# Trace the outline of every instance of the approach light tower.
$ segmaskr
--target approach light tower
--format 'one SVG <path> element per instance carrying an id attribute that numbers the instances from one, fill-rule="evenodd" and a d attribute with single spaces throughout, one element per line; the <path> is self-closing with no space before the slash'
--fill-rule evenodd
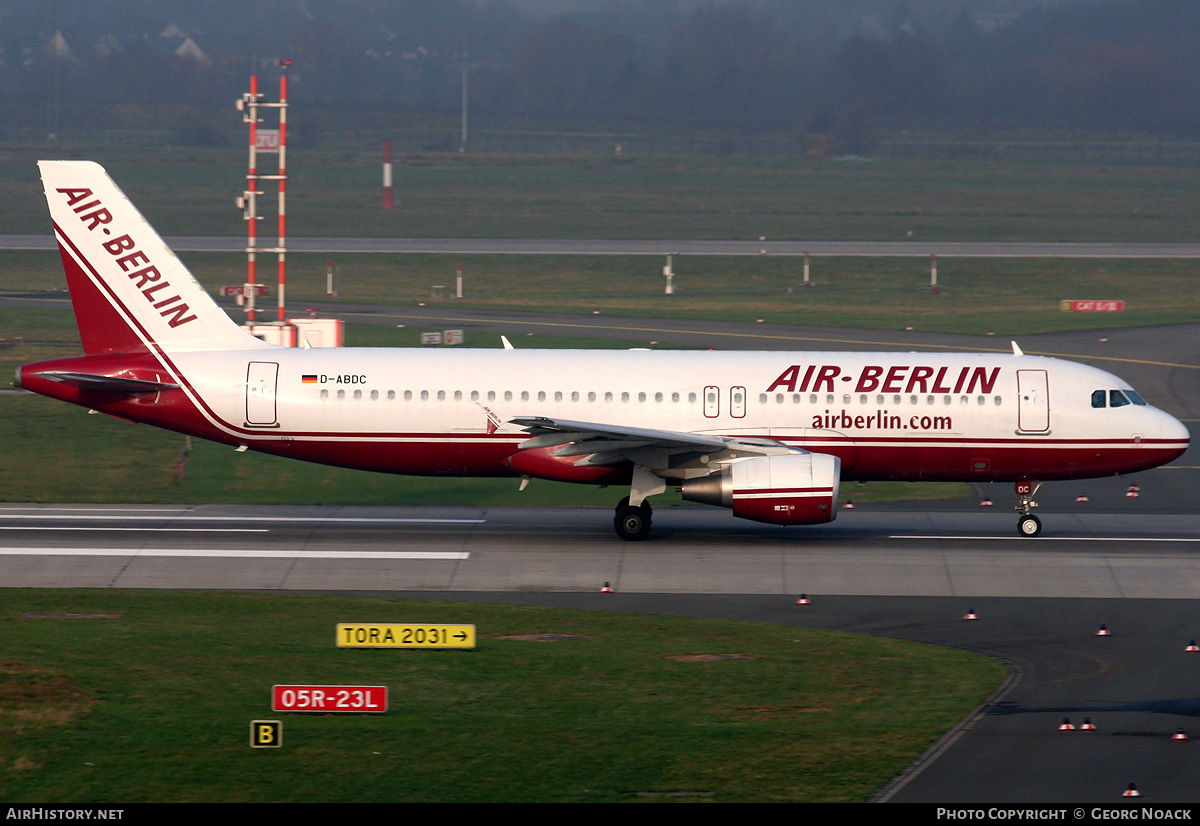
<path id="1" fill-rule="evenodd" d="M 259 92 L 257 76 L 250 76 L 250 90 L 235 103 L 237 110 L 244 112 L 243 119 L 249 126 L 247 187 L 237 203 L 243 210 L 248 227 L 248 240 L 246 250 L 248 258 L 247 280 L 244 286 L 244 292 L 247 320 L 252 326 L 256 320 L 255 301 L 259 288 L 256 282 L 256 256 L 258 252 L 278 253 L 278 325 L 285 325 L 285 268 L 286 252 L 285 203 L 286 183 L 287 69 L 291 64 L 291 60 L 281 60 L 279 64 L 284 73 L 280 78 L 280 93 L 278 103 L 267 102 Z M 257 223 L 260 219 L 257 198 L 260 193 L 257 185 L 259 181 L 278 181 L 278 242 L 276 247 L 257 247 Z M 260 154 L 278 154 L 278 174 L 259 174 L 256 157 Z M 275 110 L 278 114 L 278 129 L 259 128 L 259 109 Z"/>

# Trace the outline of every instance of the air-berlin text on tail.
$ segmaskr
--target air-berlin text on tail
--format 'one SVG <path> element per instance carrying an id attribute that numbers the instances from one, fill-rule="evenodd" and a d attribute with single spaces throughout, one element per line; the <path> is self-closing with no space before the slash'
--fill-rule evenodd
<path id="1" fill-rule="evenodd" d="M 834 392 L 838 386 L 858 392 L 955 394 L 992 394 L 1001 368 L 932 366 L 912 365 L 865 365 L 857 374 L 852 371 L 844 372 L 839 365 L 814 365 L 791 365 L 782 372 L 767 389 L 767 393 L 781 389 L 790 392 Z"/>
<path id="2" fill-rule="evenodd" d="M 99 230 L 112 239 L 102 242 L 104 249 L 116 258 L 116 262 L 134 283 L 146 299 L 173 328 L 193 321 L 197 318 L 178 294 L 174 294 L 171 286 L 142 250 L 136 249 L 136 242 L 127 234 L 113 237 L 113 230 L 108 226 L 114 217 L 89 188 L 59 188 L 55 190 L 66 197 L 68 205 L 90 231 Z"/>

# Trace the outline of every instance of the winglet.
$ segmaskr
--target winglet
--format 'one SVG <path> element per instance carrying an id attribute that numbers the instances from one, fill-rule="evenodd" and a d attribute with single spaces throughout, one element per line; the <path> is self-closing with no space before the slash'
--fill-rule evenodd
<path id="1" fill-rule="evenodd" d="M 515 349 L 511 343 L 505 335 L 501 335 L 501 339 L 504 350 L 511 350 Z"/>
<path id="2" fill-rule="evenodd" d="M 1020 348 L 1015 341 L 1012 341 L 1013 355 L 1019 357 L 1024 355 L 1023 351 Z"/>

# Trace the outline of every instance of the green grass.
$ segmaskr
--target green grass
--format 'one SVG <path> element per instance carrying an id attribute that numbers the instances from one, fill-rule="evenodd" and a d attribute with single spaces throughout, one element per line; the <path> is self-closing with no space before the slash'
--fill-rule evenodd
<path id="1" fill-rule="evenodd" d="M 999 663 L 975 654 L 895 640 L 749 623 L 549 609 L 319 596 L 5 589 L 0 590 L 0 626 L 5 648 L 0 670 L 0 795 L 7 803 L 270 802 L 609 802 L 674 799 L 726 802 L 863 802 L 991 692 L 1004 675 Z M 337 622 L 475 623 L 480 638 L 474 651 L 346 650 L 333 647 Z M 277 684 L 387 685 L 391 710 L 383 715 L 271 714 L 270 687 Z M 251 719 L 283 719 L 283 748 L 259 751 L 248 746 Z M 27 618 L 32 614 L 118 614 L 116 618 Z M 574 634 L 555 643 L 506 638 L 534 634 Z"/>
<path id="2" fill-rule="evenodd" d="M 351 235 L 416 237 L 625 238 L 881 240 L 960 240 L 1193 241 L 1200 232 L 1200 163 L 1145 160 L 880 159 L 873 163 L 817 163 L 786 157 L 626 155 L 620 159 L 598 153 L 573 155 L 412 153 L 396 157 L 394 210 L 381 210 L 381 153 L 296 150 L 288 154 L 288 228 L 294 235 Z M 243 189 L 246 164 L 244 149 L 131 149 L 114 146 L 0 146 L 0 202 L 6 205 L 2 232 L 45 232 L 46 210 L 36 170 L 38 158 L 87 158 L 101 163 L 163 234 L 241 235 L 245 226 L 231 199 Z"/>
<path id="3" fill-rule="evenodd" d="M 336 258 L 338 299 L 325 298 L 326 256 L 289 255 L 288 305 L 295 314 L 311 307 L 330 311 L 345 303 L 375 303 L 404 308 L 423 303 L 442 307 L 448 316 L 467 309 L 524 312 L 563 312 L 583 315 L 578 324 L 588 324 L 594 311 L 612 315 L 769 322 L 779 324 L 921 331 L 1009 336 L 1062 331 L 1188 323 L 1200 320 L 1200 261 L 1181 259 L 1116 260 L 952 258 L 938 260 L 939 294 L 929 294 L 930 264 L 924 258 L 826 258 L 811 261 L 812 289 L 802 289 L 802 260 L 782 257 L 677 257 L 674 262 L 676 295 L 663 295 L 662 258 L 648 256 L 531 256 L 343 255 Z M 0 291 L 66 290 L 56 253 L 0 253 Z M 236 254 L 189 254 L 182 256 L 197 278 L 211 291 L 244 281 L 245 260 Z M 1120 313 L 1063 313 L 1061 301 L 1073 299 L 1125 300 L 1126 310 Z M 453 290 L 456 263 L 463 263 L 466 300 L 432 300 L 434 284 Z M 6 313 L 0 316 L 0 338 L 44 318 Z M 630 332 L 629 341 L 643 345 L 656 337 L 652 329 Z M 722 346 L 754 349 L 754 338 L 738 338 Z M 259 303 L 274 314 L 274 294 Z M 43 304 L 67 308 L 62 300 Z M 513 334 L 525 332 L 514 322 Z"/>

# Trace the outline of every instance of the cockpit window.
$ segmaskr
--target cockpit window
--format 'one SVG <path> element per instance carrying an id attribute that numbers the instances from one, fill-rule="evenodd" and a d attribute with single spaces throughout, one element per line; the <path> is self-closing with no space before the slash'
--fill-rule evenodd
<path id="1" fill-rule="evenodd" d="M 1107 395 L 1105 390 L 1094 390 L 1091 396 L 1091 406 L 1094 408 L 1106 408 Z"/>
<path id="2" fill-rule="evenodd" d="M 1110 406 L 1114 408 L 1129 405 L 1130 401 L 1126 395 L 1121 390 L 1110 390 L 1109 393 Z"/>
<path id="3" fill-rule="evenodd" d="M 1147 402 L 1136 392 L 1130 389 L 1124 391 L 1134 405 L 1142 406 L 1146 406 Z"/>

